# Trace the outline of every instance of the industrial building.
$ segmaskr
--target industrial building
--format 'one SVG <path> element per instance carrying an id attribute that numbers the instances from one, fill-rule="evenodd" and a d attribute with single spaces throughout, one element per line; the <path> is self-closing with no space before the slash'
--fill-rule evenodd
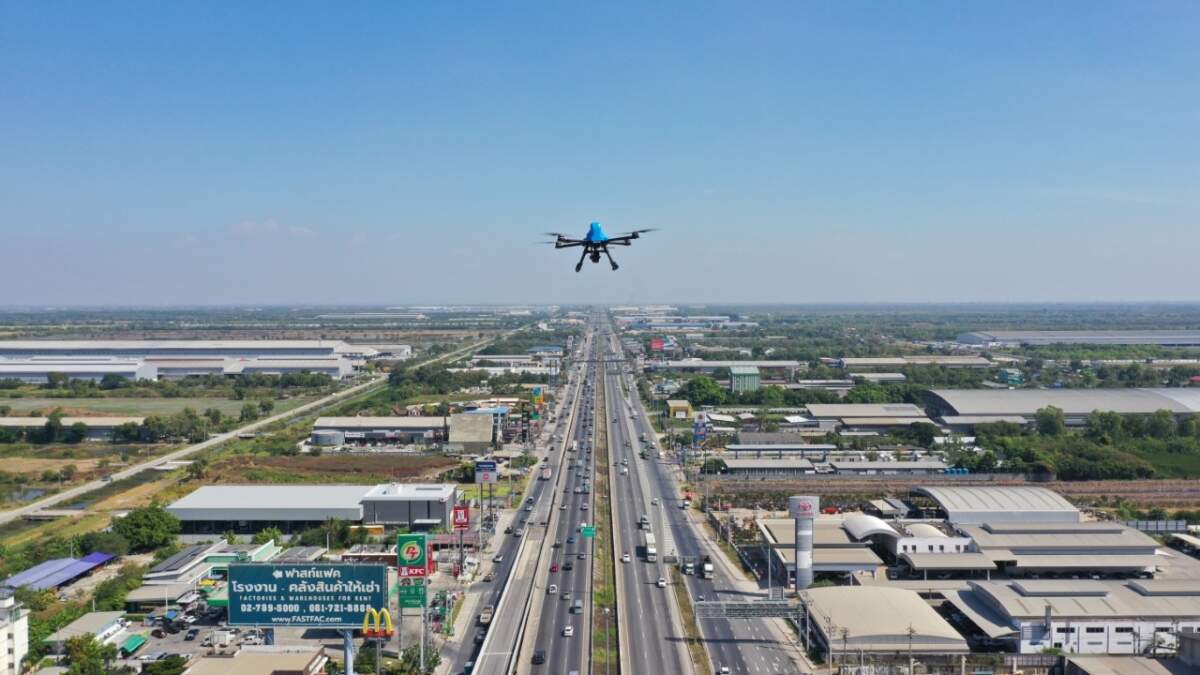
<path id="1" fill-rule="evenodd" d="M 969 650 L 967 641 L 915 591 L 881 586 L 836 586 L 810 589 L 803 592 L 809 615 L 808 626 L 819 650 L 832 656 L 834 662 L 858 663 L 860 654 L 966 654 Z"/>
<path id="2" fill-rule="evenodd" d="M 853 540 L 845 529 L 841 518 L 820 517 L 814 521 L 813 534 L 813 573 L 819 575 L 844 575 L 856 572 L 874 573 L 884 562 L 871 550 L 869 541 Z M 795 521 L 789 518 L 763 518 L 757 520 L 758 527 L 771 553 L 771 564 L 776 579 L 785 580 L 787 585 L 794 584 L 795 556 Z"/>
<path id="3" fill-rule="evenodd" d="M 164 599 L 173 598 L 181 603 L 179 589 L 192 588 L 200 580 L 226 570 L 230 562 L 259 562 L 269 560 L 279 553 L 280 547 L 275 541 L 261 544 L 232 544 L 221 540 L 187 547 L 157 564 L 142 576 L 145 585 L 158 588 L 157 596 Z M 134 602 L 127 597 L 127 602 Z"/>
<path id="4" fill-rule="evenodd" d="M 993 363 L 988 359 L 981 356 L 946 355 L 911 355 L 892 357 L 849 357 L 832 360 L 835 366 L 848 369 L 863 368 L 877 368 L 915 366 L 939 366 L 947 368 L 989 368 Z"/>
<path id="5" fill-rule="evenodd" d="M 777 479 L 815 474 L 816 471 L 812 462 L 806 459 L 750 459 L 726 458 L 722 460 L 726 468 L 722 473 L 731 478 L 752 478 Z"/>
<path id="6" fill-rule="evenodd" d="M 439 416 L 402 416 L 364 417 L 320 417 L 315 422 L 310 440 L 315 444 L 339 444 L 327 442 L 337 437 L 322 432 L 339 432 L 343 443 L 360 444 L 378 443 L 403 444 L 421 443 L 430 444 L 443 442 L 448 438 L 450 418 Z"/>
<path id="7" fill-rule="evenodd" d="M 983 636 L 1006 645 L 1012 651 L 1026 655 L 1054 648 L 1073 654 L 1149 654 L 1161 649 L 1173 651 L 1180 633 L 1193 634 L 1200 630 L 1200 580 L 1127 580 L 1121 581 L 1020 579 L 970 582 L 967 589 L 946 592 L 947 599 Z"/>
<path id="8" fill-rule="evenodd" d="M 945 519 L 956 525 L 992 523 L 1078 523 L 1081 519 L 1080 511 L 1059 495 L 1045 488 L 1029 486 L 921 486 L 913 489 L 913 497 L 926 497 Z"/>
<path id="9" fill-rule="evenodd" d="M 878 460 L 832 460 L 828 463 L 835 473 L 841 475 L 924 475 L 944 472 L 947 468 L 946 464 L 940 460 L 922 459 L 920 460 L 894 460 L 890 461 Z"/>
<path id="10" fill-rule="evenodd" d="M 680 372 L 702 372 L 711 373 L 719 369 L 730 369 L 742 367 L 752 367 L 757 368 L 761 371 L 771 371 L 787 373 L 789 379 L 802 365 L 799 361 L 791 360 L 757 360 L 733 361 L 688 359 L 686 360 L 675 360 L 650 364 L 650 369 Z"/>
<path id="11" fill-rule="evenodd" d="M 690 419 L 694 413 L 691 405 L 689 401 L 685 399 L 672 399 L 667 401 L 668 412 L 668 416 L 673 419 Z"/>
<path id="12" fill-rule="evenodd" d="M 725 449 L 725 455 L 734 459 L 762 459 L 769 458 L 782 459 L 786 457 L 790 459 L 796 459 L 800 458 L 825 460 L 829 454 L 838 450 L 838 446 L 831 444 L 810 444 L 794 442 L 798 439 L 795 434 L 790 434 L 793 438 L 793 443 L 740 443 L 727 445 Z M 738 438 L 745 438 L 751 434 L 741 433 Z"/>
<path id="13" fill-rule="evenodd" d="M 158 376 L 157 368 L 142 361 L 130 360 L 115 361 L 101 360 L 73 361 L 57 359 L 45 360 L 24 358 L 10 359 L 0 358 L 0 380 L 15 380 L 32 384 L 45 384 L 49 379 L 50 374 L 60 374 L 71 380 L 82 380 L 98 382 L 107 376 L 117 376 L 131 381 L 142 380 L 155 380 Z"/>
<path id="14" fill-rule="evenodd" d="M 152 358 L 205 358 L 224 357 L 237 359 L 270 357 L 281 358 L 335 358 L 341 356 L 355 360 L 377 357 L 376 350 L 366 347 L 356 347 L 341 341 L 323 340 L 0 340 L 0 358 L 16 358 L 29 359 L 41 357 L 96 357 L 141 360 Z"/>
<path id="15" fill-rule="evenodd" d="M 1009 347 L 1025 345 L 1077 344 L 1100 345 L 1200 346 L 1200 331 L 1190 330 L 1169 330 L 1103 331 L 1081 330 L 1039 331 L 989 330 L 963 333 L 956 338 L 960 344 L 984 347 Z"/>
<path id="16" fill-rule="evenodd" d="M 113 432 L 116 428 L 127 424 L 140 425 L 145 421 L 143 417 L 61 417 L 60 421 L 64 429 L 73 427 L 78 424 L 82 424 L 86 430 L 85 440 L 102 441 L 111 440 Z M 49 418 L 43 417 L 0 417 L 0 428 L 17 429 L 26 432 L 43 430 Z"/>
<path id="17" fill-rule="evenodd" d="M 819 420 L 835 420 L 839 421 L 845 418 L 915 418 L 926 419 L 926 413 L 916 405 L 904 403 L 894 404 L 862 404 L 846 403 L 844 404 L 809 404 L 805 406 L 810 417 Z"/>
<path id="18" fill-rule="evenodd" d="M 450 527 L 451 508 L 457 501 L 457 487 L 452 484 L 439 485 L 419 484 L 383 484 L 374 486 L 360 485 L 227 485 L 203 486 L 167 507 L 168 511 L 181 520 L 183 534 L 217 534 L 229 531 L 251 533 L 275 526 L 284 532 L 298 532 L 318 525 L 331 518 L 357 523 L 432 529 Z"/>
<path id="19" fill-rule="evenodd" d="M 733 393 L 743 392 L 756 391 L 761 387 L 761 378 L 759 369 L 754 366 L 737 366 L 730 368 L 731 378 L 730 388 Z"/>
<path id="20" fill-rule="evenodd" d="M 125 611 L 97 611 L 88 613 L 48 636 L 44 642 L 50 646 L 52 652 L 61 653 L 67 640 L 78 636 L 90 635 L 101 644 L 112 644 L 120 641 L 125 634 L 126 623 L 122 621 Z"/>
<path id="21" fill-rule="evenodd" d="M 1112 388 L 1107 389 L 934 389 L 926 392 L 932 414 L 939 416 L 970 416 L 977 424 L 981 418 L 1005 418 L 1020 417 L 1032 420 L 1040 409 L 1052 406 L 1063 410 L 1068 425 L 1084 425 L 1089 414 L 1095 411 L 1115 412 L 1122 414 L 1151 414 L 1159 410 L 1167 410 L 1179 417 L 1200 413 L 1200 388 Z"/>

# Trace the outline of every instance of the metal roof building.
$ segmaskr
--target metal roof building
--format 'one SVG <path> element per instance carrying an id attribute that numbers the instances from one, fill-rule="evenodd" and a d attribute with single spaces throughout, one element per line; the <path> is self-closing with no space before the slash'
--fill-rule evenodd
<path id="1" fill-rule="evenodd" d="M 86 361 L 46 360 L 22 358 L 6 359 L 0 356 L 0 380 L 18 380 L 29 383 L 46 383 L 50 373 L 61 374 L 72 380 L 84 380 L 99 381 L 107 375 L 115 375 L 130 380 L 155 380 L 158 374 L 156 367 L 141 361 Z"/>
<path id="2" fill-rule="evenodd" d="M 841 651 L 856 663 L 859 652 L 914 653 L 965 653 L 969 651 L 967 641 L 916 592 L 912 590 L 873 585 L 869 586 L 839 586 L 810 589 L 802 593 L 807 597 L 812 626 L 820 643 L 828 648 L 832 639 L 834 651 Z M 824 634 L 831 623 L 834 635 Z"/>
<path id="3" fill-rule="evenodd" d="M 946 515 L 947 520 L 956 524 L 1006 523 L 1075 523 L 1080 521 L 1080 511 L 1058 494 L 1044 488 L 1027 486 L 923 486 L 912 489 L 913 494 L 927 497 L 933 500 Z"/>
<path id="4" fill-rule="evenodd" d="M 904 403 L 898 404 L 808 404 L 806 407 L 812 417 L 826 419 L 834 418 L 838 419 L 845 418 L 925 418 L 925 412 L 916 405 Z"/>
<path id="5" fill-rule="evenodd" d="M 138 359 L 150 357 L 261 357 L 265 356 L 288 357 L 335 357 L 343 354 L 351 358 L 372 356 L 376 353 L 374 349 L 349 345 L 339 340 L 167 340 L 0 340 L 0 357 L 23 358 L 51 356 L 68 357 L 120 357 Z"/>
<path id="6" fill-rule="evenodd" d="M 1122 345 L 1200 346 L 1200 331 L 1190 330 L 1148 330 L 1126 331 L 1063 330 L 1053 331 L 987 330 L 963 333 L 957 337 L 957 341 L 962 344 L 986 346 L 995 345 L 1009 346 L 1026 345 L 1074 344 Z"/>
<path id="7" fill-rule="evenodd" d="M 928 392 L 931 405 L 942 415 L 985 417 L 1016 416 L 1034 417 L 1039 409 L 1052 406 L 1062 409 L 1069 420 L 1080 421 L 1093 411 L 1110 411 L 1125 414 L 1149 414 L 1164 409 L 1179 415 L 1200 413 L 1200 388 L 1114 388 L 1110 389 L 935 389 Z"/>

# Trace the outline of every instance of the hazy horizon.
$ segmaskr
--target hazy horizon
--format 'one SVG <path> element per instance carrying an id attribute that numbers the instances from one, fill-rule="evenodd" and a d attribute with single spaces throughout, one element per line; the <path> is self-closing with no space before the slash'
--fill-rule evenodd
<path id="1" fill-rule="evenodd" d="M 166 5 L 136 2 L 112 5 L 7 4 L 0 9 L 0 88 L 0 235 L 10 251 L 0 271 L 4 307 L 371 306 L 391 304 L 660 304 L 1130 303 L 1199 301 L 1193 269 L 1200 242 L 1200 51 L 1194 47 L 1200 4 L 1011 3 L 989 6 L 953 3 L 804 5 L 796 3 L 562 6 L 410 5 Z M 616 254 L 620 271 L 593 264 L 573 273 L 577 254 L 535 244 L 546 230 L 579 235 L 596 219 L 612 232 L 645 227 L 661 228 Z"/>

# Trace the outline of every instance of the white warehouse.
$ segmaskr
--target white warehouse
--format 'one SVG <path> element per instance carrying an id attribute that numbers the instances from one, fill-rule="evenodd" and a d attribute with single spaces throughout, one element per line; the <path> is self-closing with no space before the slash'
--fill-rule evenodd
<path id="1" fill-rule="evenodd" d="M 158 372 L 156 367 L 143 361 L 82 360 L 20 359 L 0 359 L 0 380 L 18 380 L 25 383 L 40 384 L 46 383 L 51 373 L 61 374 L 72 380 L 88 380 L 98 382 L 108 375 L 114 375 L 130 380 L 157 380 Z"/>

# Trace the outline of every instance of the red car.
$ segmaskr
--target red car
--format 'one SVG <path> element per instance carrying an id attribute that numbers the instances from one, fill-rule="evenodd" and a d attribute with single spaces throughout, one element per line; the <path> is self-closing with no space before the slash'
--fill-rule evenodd
<path id="1" fill-rule="evenodd" d="M 550 570 L 551 574 L 559 571 L 559 564 L 555 563 L 551 565 Z"/>

